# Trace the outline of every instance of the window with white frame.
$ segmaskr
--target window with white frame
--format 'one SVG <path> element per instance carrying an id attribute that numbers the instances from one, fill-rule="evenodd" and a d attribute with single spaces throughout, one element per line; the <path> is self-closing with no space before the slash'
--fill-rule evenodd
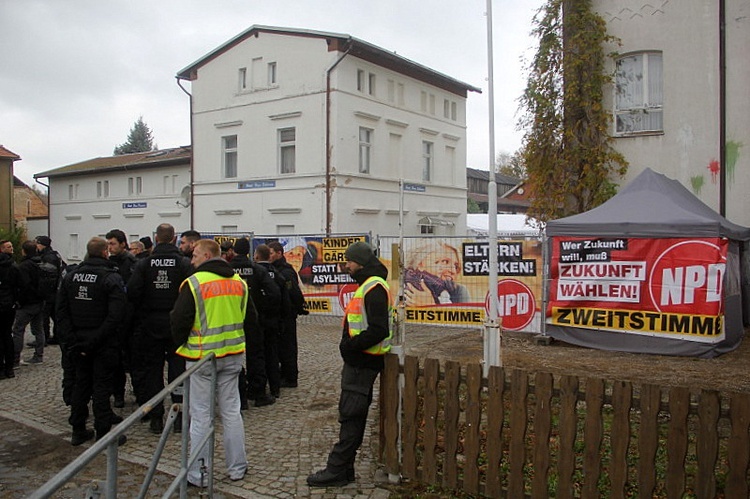
<path id="1" fill-rule="evenodd" d="M 434 146 L 433 142 L 427 141 L 422 141 L 422 158 L 423 162 L 422 175 L 422 181 L 430 181 L 431 179 L 433 167 L 433 154 Z"/>
<path id="2" fill-rule="evenodd" d="M 73 200 L 78 199 L 78 194 L 79 184 L 69 184 L 68 187 L 68 194 L 69 200 Z"/>
<path id="3" fill-rule="evenodd" d="M 365 71 L 358 68 L 357 73 L 357 90 L 360 92 L 364 92 L 365 88 Z"/>
<path id="4" fill-rule="evenodd" d="M 628 54 L 617 59 L 616 63 L 615 86 L 615 135 L 624 135 L 663 131 L 663 85 L 662 52 L 642 52 Z"/>
<path id="5" fill-rule="evenodd" d="M 452 101 L 451 104 L 451 120 L 456 121 L 457 119 L 457 103 L 454 101 Z"/>
<path id="6" fill-rule="evenodd" d="M 435 233 L 435 226 L 433 225 L 421 225 L 420 228 L 420 232 L 421 234 L 434 235 Z"/>
<path id="7" fill-rule="evenodd" d="M 79 246 L 79 234 L 75 233 L 69 233 L 68 250 L 68 254 L 71 258 L 76 259 L 80 258 L 81 250 Z"/>
<path id="8" fill-rule="evenodd" d="M 296 129 L 293 127 L 278 130 L 278 146 L 279 172 L 283 174 L 296 173 Z"/>
<path id="9" fill-rule="evenodd" d="M 268 80 L 268 87 L 273 86 L 277 84 L 277 62 L 271 62 L 267 64 Z"/>
<path id="10" fill-rule="evenodd" d="M 237 135 L 231 135 L 222 137 L 222 142 L 223 174 L 224 178 L 237 178 L 238 147 Z"/>
<path id="11" fill-rule="evenodd" d="M 444 111 L 443 109 L 444 118 L 448 119 L 449 117 L 450 119 L 450 102 L 448 99 L 444 99 Z"/>
<path id="12" fill-rule="evenodd" d="M 105 198 L 109 197 L 109 183 L 108 179 L 103 181 L 97 181 L 96 185 L 97 193 L 97 198 Z"/>
<path id="13" fill-rule="evenodd" d="M 142 194 L 143 185 L 143 181 L 142 177 L 139 176 L 135 177 L 128 177 L 128 195 L 138 195 Z"/>
<path id="14" fill-rule="evenodd" d="M 247 90 L 247 68 L 245 67 L 241 67 L 243 68 L 239 68 L 238 75 L 238 87 L 240 92 Z"/>
<path id="15" fill-rule="evenodd" d="M 365 127 L 359 127 L 359 172 L 361 173 L 370 174 L 371 158 L 371 150 L 373 134 L 373 130 Z"/>
<path id="16" fill-rule="evenodd" d="M 392 79 L 388 79 L 387 84 L 387 96 L 388 102 L 394 103 L 395 99 L 395 81 Z"/>
<path id="17" fill-rule="evenodd" d="M 374 96 L 372 97 L 376 96 L 376 75 L 373 73 L 369 73 L 368 78 L 368 89 L 369 95 Z"/>
<path id="18" fill-rule="evenodd" d="M 427 111 L 427 99 L 428 95 L 426 91 L 421 91 L 420 94 L 420 109 L 423 113 Z"/>

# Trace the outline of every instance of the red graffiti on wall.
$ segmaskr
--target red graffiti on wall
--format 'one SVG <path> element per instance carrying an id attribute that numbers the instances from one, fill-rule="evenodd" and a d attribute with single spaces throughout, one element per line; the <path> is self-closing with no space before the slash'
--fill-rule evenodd
<path id="1" fill-rule="evenodd" d="M 720 166 L 718 161 L 717 160 L 713 160 L 709 163 L 708 168 L 711 173 L 711 175 L 712 183 L 716 184 L 717 180 L 717 177 L 720 171 Z"/>

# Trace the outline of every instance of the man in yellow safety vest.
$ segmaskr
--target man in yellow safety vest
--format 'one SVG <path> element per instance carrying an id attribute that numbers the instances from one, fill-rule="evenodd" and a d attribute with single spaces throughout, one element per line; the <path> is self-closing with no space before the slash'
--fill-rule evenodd
<path id="1" fill-rule="evenodd" d="M 369 407 L 372 401 L 374 381 L 384 366 L 384 355 L 390 350 L 392 309 L 388 286 L 386 280 L 388 271 L 378 259 L 370 245 L 364 242 L 355 242 L 347 248 L 345 254 L 347 270 L 359 286 L 346 308 L 341 341 L 339 347 L 343 362 L 339 415 L 340 428 L 339 439 L 329 454 L 326 468 L 308 476 L 307 482 L 310 487 L 327 487 L 342 486 L 355 481 L 354 464 L 357 451 L 363 441 Z"/>
<path id="2" fill-rule="evenodd" d="M 186 358 L 186 369 L 211 352 L 217 356 L 217 398 L 223 426 L 223 441 L 229 478 L 234 481 L 243 479 L 247 469 L 247 463 L 238 387 L 238 378 L 243 364 L 245 348 L 245 329 L 249 331 L 257 321 L 257 313 L 248 292 L 247 285 L 221 257 L 219 244 L 212 240 L 202 239 L 194 244 L 192 256 L 192 263 L 196 271 L 182 283 L 178 297 L 170 315 L 172 335 L 176 345 L 181 345 L 175 353 Z M 190 398 L 189 411 L 191 418 L 190 424 L 191 456 L 195 451 L 195 446 L 209 430 L 210 400 L 211 366 L 207 364 L 189 377 Z M 200 468 L 208 455 L 204 449 L 188 473 L 188 480 L 192 485 L 206 487 L 208 478 L 201 475 Z"/>

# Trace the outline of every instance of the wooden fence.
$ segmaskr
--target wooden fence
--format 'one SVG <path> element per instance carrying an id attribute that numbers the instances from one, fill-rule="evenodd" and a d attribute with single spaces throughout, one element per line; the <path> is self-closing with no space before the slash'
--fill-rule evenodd
<path id="1" fill-rule="evenodd" d="M 464 368 L 449 360 L 442 371 L 437 360 L 427 359 L 421 369 L 416 357 L 406 357 L 402 367 L 396 355 L 389 354 L 381 380 L 380 403 L 380 458 L 389 473 L 399 474 L 405 479 L 465 492 L 475 496 L 549 498 L 590 497 L 747 498 L 750 451 L 750 393 L 726 394 L 708 390 L 692 393 L 688 387 L 664 387 L 630 382 L 526 372 L 493 367 L 484 380 L 480 364 L 470 364 Z M 399 374 L 403 375 L 402 397 L 399 402 Z M 398 410 L 402 416 L 399 436 Z"/>

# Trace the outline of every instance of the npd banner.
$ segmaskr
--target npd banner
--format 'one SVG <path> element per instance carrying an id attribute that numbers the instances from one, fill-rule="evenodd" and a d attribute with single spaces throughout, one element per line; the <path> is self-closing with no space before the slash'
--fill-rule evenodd
<path id="1" fill-rule="evenodd" d="M 723 287 L 729 241 L 721 238 L 607 238 L 553 237 L 550 271 L 549 303 L 547 309 L 547 322 L 559 326 L 659 336 L 714 344 L 724 339 L 724 316 Z"/>

